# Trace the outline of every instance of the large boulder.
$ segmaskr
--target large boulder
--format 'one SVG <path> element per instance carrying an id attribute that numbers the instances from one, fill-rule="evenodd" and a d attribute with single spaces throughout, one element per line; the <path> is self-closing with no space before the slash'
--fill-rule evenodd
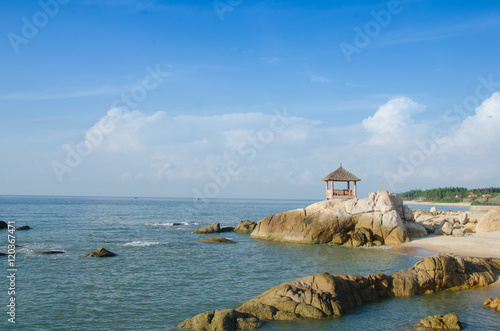
<path id="1" fill-rule="evenodd" d="M 404 222 L 405 227 L 408 233 L 411 238 L 419 238 L 428 236 L 428 232 L 429 232 L 426 227 L 419 223 L 415 222 Z"/>
<path id="2" fill-rule="evenodd" d="M 206 234 L 219 233 L 221 230 L 220 223 L 215 223 L 208 226 L 195 230 L 193 233 L 198 234 Z"/>
<path id="3" fill-rule="evenodd" d="M 462 326 L 460 322 L 456 313 L 451 313 L 444 316 L 440 314 L 432 316 L 425 318 L 420 321 L 420 326 L 427 328 L 434 329 L 440 329 L 461 330 Z"/>
<path id="4" fill-rule="evenodd" d="M 252 221 L 246 220 L 242 221 L 239 224 L 233 231 L 237 233 L 244 234 L 250 234 L 255 228 L 257 224 L 257 223 Z"/>
<path id="5" fill-rule="evenodd" d="M 500 231 L 500 210 L 490 210 L 489 212 L 485 214 L 481 220 L 480 220 L 475 229 L 476 233 L 491 232 L 496 231 Z"/>
<path id="6" fill-rule="evenodd" d="M 324 272 L 281 284 L 246 302 L 236 309 L 237 312 L 245 313 L 263 320 L 269 320 L 292 321 L 307 318 L 319 319 L 344 315 L 350 309 L 376 299 L 387 297 L 402 297 L 425 293 L 431 293 L 449 288 L 461 288 L 466 289 L 492 284 L 500 273 L 500 259 L 474 258 L 461 257 L 445 254 L 439 254 L 420 261 L 413 267 L 388 275 L 382 273 L 372 274 L 365 277 L 356 275 L 334 275 Z M 178 325 L 196 330 L 234 330 L 227 328 L 210 328 L 198 329 L 194 328 L 192 322 L 184 322 Z M 214 312 L 204 313 L 214 317 Z M 206 317 L 198 317 L 204 321 Z"/>
<path id="7" fill-rule="evenodd" d="M 220 310 L 203 313 L 182 322 L 176 327 L 180 328 L 184 328 L 197 331 L 225 331 L 248 330 L 256 330 L 264 323 L 252 315 L 240 312 L 233 309 L 227 309 L 225 310 Z"/>
<path id="8" fill-rule="evenodd" d="M 1 220 L 0 221 L 0 230 L 2 229 L 6 229 L 8 228 L 8 224 L 5 222 Z"/>
<path id="9" fill-rule="evenodd" d="M 389 245 L 394 245 L 410 241 L 410 238 L 403 223 L 404 219 L 413 219 L 413 217 L 404 206 L 402 201 L 399 197 L 384 190 L 380 190 L 376 193 L 371 193 L 367 199 L 337 199 L 321 201 L 302 209 L 298 209 L 269 216 L 260 220 L 250 236 L 254 238 L 280 241 L 315 244 L 338 242 L 339 234 L 348 234 L 358 228 L 365 228 L 370 230 L 373 235 L 373 239 Z"/>

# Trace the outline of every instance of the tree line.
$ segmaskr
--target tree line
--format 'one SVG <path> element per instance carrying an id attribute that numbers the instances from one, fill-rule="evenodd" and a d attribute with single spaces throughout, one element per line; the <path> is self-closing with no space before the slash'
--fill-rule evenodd
<path id="1" fill-rule="evenodd" d="M 469 198 L 469 194 L 472 193 L 478 197 L 482 197 L 483 194 L 489 194 L 493 197 L 500 195 L 500 188 L 497 187 L 470 189 L 463 187 L 445 187 L 443 188 L 437 188 L 433 189 L 425 190 L 416 189 L 405 192 L 399 193 L 397 195 L 404 199 L 418 200 L 422 199 L 423 200 L 437 201 L 442 200 L 461 200 L 465 198 Z"/>

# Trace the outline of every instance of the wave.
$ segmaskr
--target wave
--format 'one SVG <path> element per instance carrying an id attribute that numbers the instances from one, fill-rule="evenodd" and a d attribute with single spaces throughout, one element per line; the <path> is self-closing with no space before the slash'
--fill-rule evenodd
<path id="1" fill-rule="evenodd" d="M 128 242 L 123 245 L 126 246 L 141 247 L 145 247 L 158 245 L 162 244 L 159 242 L 155 242 L 137 241 L 131 241 L 133 242 Z"/>
<path id="2" fill-rule="evenodd" d="M 185 226 L 191 224 L 187 222 L 170 222 L 162 223 L 156 222 L 158 223 L 148 223 L 144 225 L 149 226 L 165 226 L 163 227 L 172 226 Z M 194 224 L 196 224 L 195 222 Z"/>

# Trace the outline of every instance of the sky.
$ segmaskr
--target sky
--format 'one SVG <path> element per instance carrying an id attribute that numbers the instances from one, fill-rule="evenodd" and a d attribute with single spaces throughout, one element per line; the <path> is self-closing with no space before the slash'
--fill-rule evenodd
<path id="1" fill-rule="evenodd" d="M 496 1 L 409 0 L 395 1 L 259 1 L 255 0 L 187 1 L 123 0 L 55 0 L 25 1 L 1 0 L 0 9 L 0 195 L 49 195 L 216 198 L 324 199 L 325 184 L 321 180 L 340 165 L 363 180 L 358 183 L 358 197 L 366 197 L 369 192 L 386 189 L 392 192 L 450 186 L 474 188 L 500 186 L 500 4 Z"/>

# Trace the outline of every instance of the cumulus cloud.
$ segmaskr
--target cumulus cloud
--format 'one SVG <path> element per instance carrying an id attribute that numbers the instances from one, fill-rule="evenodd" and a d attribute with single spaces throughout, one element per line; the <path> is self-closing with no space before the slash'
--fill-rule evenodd
<path id="1" fill-rule="evenodd" d="M 152 190 L 151 195 L 160 195 L 165 191 L 170 195 L 193 196 L 194 192 L 203 192 L 207 185 L 218 185 L 218 196 L 289 197 L 311 196 L 321 198 L 323 187 L 321 179 L 342 162 L 347 169 L 363 179 L 360 192 L 364 193 L 382 188 L 401 190 L 440 185 L 467 185 L 456 180 L 471 181 L 480 177 L 496 178 L 500 135 L 500 93 L 495 93 L 478 107 L 473 115 L 463 120 L 458 129 L 446 132 L 442 130 L 439 139 L 431 139 L 433 132 L 438 129 L 437 124 L 415 120 L 415 116 L 426 108 L 407 97 L 394 98 L 374 111 L 373 115 L 346 127 L 337 127 L 315 120 L 293 116 L 281 110 L 279 114 L 258 112 L 200 116 L 192 115 L 171 116 L 163 112 L 148 114 L 138 111 L 111 110 L 84 135 L 84 144 L 93 146 L 92 157 L 84 156 L 86 167 L 72 169 L 74 175 L 87 169 L 92 176 L 109 176 L 111 182 L 126 183 L 127 187 L 147 187 Z M 397 175 L 397 185 L 391 188 L 385 176 L 387 172 Z M 400 172 L 408 164 L 413 167 L 411 171 Z M 468 156 L 470 151 L 475 153 L 473 160 Z M 486 164 L 474 167 L 478 161 Z M 75 143 L 72 150 L 79 150 Z"/>
<path id="2" fill-rule="evenodd" d="M 425 110 L 425 106 L 420 105 L 407 97 L 402 97 L 393 99 L 378 109 L 373 116 L 368 117 L 361 122 L 364 128 L 370 135 L 370 143 L 377 145 L 381 145 L 398 142 L 403 138 L 406 138 L 408 133 L 410 133 L 414 122 L 412 116 Z"/>

